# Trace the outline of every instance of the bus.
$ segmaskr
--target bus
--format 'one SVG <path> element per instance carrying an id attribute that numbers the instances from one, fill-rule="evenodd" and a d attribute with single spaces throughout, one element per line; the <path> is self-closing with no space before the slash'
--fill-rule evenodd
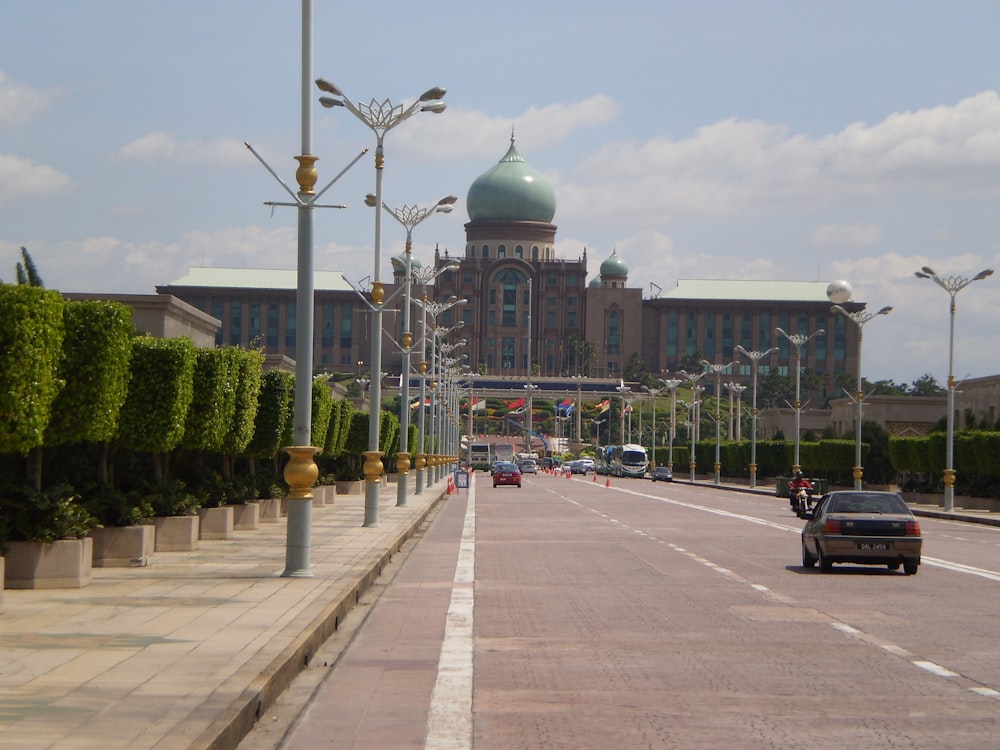
<path id="1" fill-rule="evenodd" d="M 633 477 L 644 478 L 648 465 L 647 453 L 643 446 L 635 444 L 614 445 L 607 449 L 609 473 L 615 476 L 624 477 Z"/>
<path id="2" fill-rule="evenodd" d="M 486 471 L 490 470 L 492 459 L 492 453 L 490 444 L 485 442 L 474 442 L 469 445 L 468 452 L 468 464 L 471 471 L 479 470 Z"/>

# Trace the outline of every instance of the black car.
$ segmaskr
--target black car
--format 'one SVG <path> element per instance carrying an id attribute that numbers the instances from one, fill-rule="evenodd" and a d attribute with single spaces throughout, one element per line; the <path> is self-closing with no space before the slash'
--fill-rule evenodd
<path id="1" fill-rule="evenodd" d="M 901 566 L 907 575 L 915 574 L 921 561 L 922 539 L 919 522 L 906 503 L 897 493 L 866 491 L 836 491 L 822 497 L 813 511 L 802 514 L 807 521 L 801 533 L 802 565 L 811 569 L 818 562 L 823 572 L 830 572 L 834 563 L 852 563 L 866 565 L 887 565 L 890 570 L 898 570 Z"/>

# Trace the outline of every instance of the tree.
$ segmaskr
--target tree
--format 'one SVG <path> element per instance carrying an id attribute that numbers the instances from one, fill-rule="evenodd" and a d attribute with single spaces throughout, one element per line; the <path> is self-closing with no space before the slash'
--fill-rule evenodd
<path id="1" fill-rule="evenodd" d="M 24 285 L 44 288 L 44 284 L 31 257 L 26 248 L 22 246 L 21 251 L 23 262 L 19 262 L 16 267 L 16 272 L 19 285 Z"/>
<path id="2" fill-rule="evenodd" d="M 908 395 L 917 396 L 939 396 L 944 395 L 946 391 L 930 373 L 925 374 L 914 380 L 908 392 Z"/>

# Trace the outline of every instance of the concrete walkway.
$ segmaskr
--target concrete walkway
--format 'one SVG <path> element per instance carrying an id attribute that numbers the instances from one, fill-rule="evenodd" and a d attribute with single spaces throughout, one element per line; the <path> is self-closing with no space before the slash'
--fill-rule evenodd
<path id="1" fill-rule="evenodd" d="M 156 552 L 147 568 L 95 568 L 91 584 L 83 589 L 6 590 L 0 622 L 0 750 L 157 749 L 234 748 L 272 702 L 309 661 L 393 555 L 446 494 L 444 480 L 415 495 L 412 476 L 407 506 L 397 508 L 395 484 L 382 485 L 378 528 L 364 528 L 364 496 L 338 495 L 334 504 L 312 510 L 311 578 L 284 578 L 286 524 L 284 520 L 237 533 L 231 540 L 201 540 L 197 552 Z"/>

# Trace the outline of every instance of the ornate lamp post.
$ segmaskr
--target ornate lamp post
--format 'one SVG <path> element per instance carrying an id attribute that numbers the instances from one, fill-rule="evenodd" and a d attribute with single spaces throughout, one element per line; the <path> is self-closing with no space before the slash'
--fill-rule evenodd
<path id="1" fill-rule="evenodd" d="M 951 513 L 954 509 L 954 486 L 955 482 L 954 457 L 954 430 L 955 392 L 956 384 L 954 376 L 954 333 L 955 329 L 956 297 L 959 292 L 973 282 L 987 278 L 995 272 L 991 269 L 984 269 L 971 278 L 952 276 L 940 277 L 931 268 L 924 266 L 921 270 L 915 273 L 916 277 L 930 279 L 946 291 L 950 297 L 950 319 L 947 420 L 946 467 L 944 473 L 944 510 Z"/>
<path id="2" fill-rule="evenodd" d="M 735 351 L 744 355 L 752 361 L 752 405 L 751 410 L 752 424 L 750 476 L 749 488 L 756 488 L 757 465 L 756 461 L 757 429 L 758 412 L 757 405 L 757 391 L 758 365 L 760 360 L 778 349 L 773 347 L 763 351 L 749 351 L 741 346 L 736 346 Z"/>
<path id="3" fill-rule="evenodd" d="M 696 481 L 696 463 L 695 446 L 699 408 L 699 394 L 702 389 L 698 384 L 701 378 L 708 374 L 708 370 L 704 370 L 699 373 L 689 373 L 682 370 L 677 373 L 681 375 L 691 384 L 692 396 L 691 408 L 693 409 L 693 418 L 691 430 L 690 479 L 691 483 Z"/>
<path id="4" fill-rule="evenodd" d="M 739 384 L 731 381 L 724 384 L 730 396 L 729 435 L 729 439 L 738 442 L 741 440 L 741 405 L 742 394 L 746 389 L 745 385 Z M 736 406 L 735 411 L 733 400 L 736 396 Z M 734 418 L 735 420 L 735 434 L 734 431 Z"/>
<path id="5" fill-rule="evenodd" d="M 371 349 L 370 359 L 372 386 L 371 408 L 369 414 L 368 449 L 365 453 L 365 515 L 364 526 L 378 526 L 379 481 L 383 470 L 379 445 L 379 416 L 381 408 L 381 385 L 378 381 L 378 375 L 381 370 L 381 339 L 384 292 L 381 280 L 381 211 L 375 211 L 374 264 L 371 294 L 372 307 L 370 343 Z M 378 103 L 374 98 L 368 104 L 352 102 L 336 85 L 324 78 L 314 81 L 318 89 L 330 96 L 320 96 L 319 103 L 326 108 L 343 107 L 376 134 L 375 170 L 376 178 L 374 206 L 382 206 L 382 175 L 384 164 L 384 138 L 387 132 L 415 114 L 424 111 L 435 113 L 443 112 L 446 106 L 442 100 L 447 90 L 437 87 L 427 90 L 409 107 L 392 103 L 388 98 Z"/>
<path id="6" fill-rule="evenodd" d="M 809 334 L 789 334 L 779 327 L 774 330 L 793 344 L 796 350 L 796 369 L 794 410 L 795 416 L 794 463 L 792 470 L 793 474 L 798 472 L 801 468 L 800 461 L 800 417 L 801 409 L 800 392 L 801 370 L 801 347 L 813 338 L 826 332 L 822 328 Z"/>
<path id="7" fill-rule="evenodd" d="M 443 272 L 457 269 L 460 264 L 456 259 L 438 267 L 425 266 L 412 270 L 413 280 L 422 285 L 422 296 L 420 300 L 414 300 L 421 308 L 421 329 L 419 347 L 421 354 L 421 361 L 418 366 L 419 380 L 418 443 L 414 464 L 416 472 L 415 494 L 422 494 L 425 484 L 425 469 L 427 465 L 427 459 L 425 442 L 426 380 L 428 365 L 426 360 L 427 348 L 427 318 L 429 302 L 427 295 L 427 285 Z"/>
<path id="8" fill-rule="evenodd" d="M 622 405 L 620 412 L 620 427 L 621 439 L 623 444 L 630 442 L 631 430 L 631 416 L 632 392 L 630 387 L 623 384 L 615 388 L 620 394 Z M 625 424 L 625 419 L 626 411 L 629 415 L 628 435 L 626 435 Z"/>
<path id="9" fill-rule="evenodd" d="M 715 396 L 716 400 L 715 428 L 716 436 L 714 471 L 714 482 L 717 486 L 721 484 L 721 462 L 720 458 L 721 448 L 721 375 L 732 367 L 737 362 L 731 362 L 724 364 L 712 364 L 706 360 L 702 360 L 701 364 L 707 368 L 705 372 L 711 372 L 715 374 L 716 380 Z"/>
<path id="10" fill-rule="evenodd" d="M 862 352 L 863 326 L 870 320 L 880 315 L 887 315 L 893 308 L 889 306 L 884 307 L 876 312 L 868 312 L 861 310 L 854 312 L 849 312 L 838 303 L 831 308 L 832 311 L 843 315 L 854 322 L 857 327 L 858 335 L 858 348 L 856 382 L 856 392 L 853 399 L 856 408 L 855 427 L 855 452 L 856 460 L 853 468 L 854 490 L 862 490 L 863 486 L 862 447 L 862 421 L 864 397 L 862 375 Z"/>
<path id="11" fill-rule="evenodd" d="M 656 416 L 656 399 L 666 388 L 651 388 L 647 386 L 643 386 L 644 390 L 649 393 L 652 399 L 653 408 L 652 413 L 653 424 L 652 433 L 652 468 L 655 468 L 656 464 L 657 433 Z"/>
<path id="12" fill-rule="evenodd" d="M 410 365 L 410 356 L 413 345 L 413 338 L 410 325 L 412 257 L 412 232 L 414 228 L 433 214 L 450 212 L 458 199 L 454 196 L 447 196 L 428 208 L 406 205 L 393 209 L 382 203 L 382 208 L 406 230 L 404 296 L 402 316 L 402 341 L 397 344 L 402 353 L 400 408 L 400 432 L 397 465 L 399 476 L 397 483 L 397 506 L 407 505 L 408 479 L 410 460 L 408 437 L 410 418 L 409 395 Z M 370 194 L 366 198 L 366 205 L 373 207 L 377 205 L 375 196 Z"/>
<path id="13" fill-rule="evenodd" d="M 671 406 L 670 427 L 668 457 L 668 467 L 673 471 L 673 447 L 676 434 L 676 389 L 683 381 L 679 379 L 659 379 L 665 389 L 669 391 L 671 399 Z"/>

